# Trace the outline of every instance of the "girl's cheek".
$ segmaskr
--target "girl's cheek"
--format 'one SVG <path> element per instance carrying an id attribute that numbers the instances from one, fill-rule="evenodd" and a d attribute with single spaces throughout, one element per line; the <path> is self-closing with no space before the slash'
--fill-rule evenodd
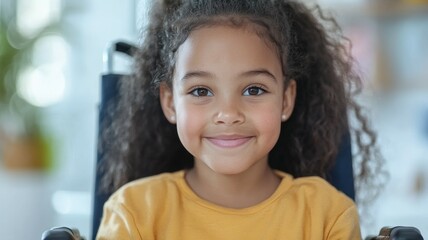
<path id="1" fill-rule="evenodd" d="M 206 114 L 204 110 L 199 107 L 192 106 L 189 104 L 180 104 L 176 109 L 177 113 L 177 117 L 179 121 L 178 123 L 183 126 L 194 128 L 201 124 L 202 120 L 203 122 L 206 117 Z"/>

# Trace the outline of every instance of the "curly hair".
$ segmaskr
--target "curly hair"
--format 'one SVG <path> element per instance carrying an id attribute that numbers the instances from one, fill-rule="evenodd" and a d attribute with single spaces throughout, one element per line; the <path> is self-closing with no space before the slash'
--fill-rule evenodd
<path id="1" fill-rule="evenodd" d="M 252 26 L 258 35 L 273 46 L 280 56 L 285 77 L 285 87 L 291 79 L 296 80 L 297 92 L 294 110 L 288 121 L 282 123 L 280 137 L 269 155 L 270 167 L 287 172 L 296 177 L 315 175 L 325 177 L 335 160 L 342 137 L 350 131 L 355 138 L 358 149 L 354 162 L 357 190 L 375 178 L 382 159 L 378 152 L 375 133 L 368 127 L 368 121 L 362 113 L 362 108 L 351 98 L 361 90 L 361 80 L 354 70 L 349 41 L 343 37 L 340 28 L 334 19 L 325 16 L 318 6 L 312 9 L 299 2 L 284 0 L 252 0 L 244 1 L 222 0 L 164 0 L 154 3 L 149 24 L 141 48 L 135 55 L 135 71 L 125 80 L 121 82 L 119 103 L 109 111 L 114 121 L 104 128 L 99 149 L 104 152 L 101 167 L 103 174 L 103 189 L 115 190 L 128 181 L 165 172 L 170 172 L 193 167 L 193 158 L 182 145 L 178 137 L 176 127 L 168 122 L 161 109 L 159 97 L 159 85 L 164 82 L 171 85 L 175 62 L 176 51 L 194 29 L 215 25 L 228 25 L 234 27 Z M 353 112 L 359 125 L 351 129 L 348 123 L 348 112 Z M 371 141 L 362 141 L 364 137 Z"/>

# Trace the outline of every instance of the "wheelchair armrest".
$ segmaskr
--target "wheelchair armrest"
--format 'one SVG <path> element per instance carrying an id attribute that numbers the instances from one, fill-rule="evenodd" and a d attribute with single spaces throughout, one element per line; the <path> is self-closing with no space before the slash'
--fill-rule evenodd
<path id="1" fill-rule="evenodd" d="M 78 229 L 74 229 L 66 227 L 55 227 L 43 232 L 41 240 L 85 240 L 85 238 L 81 237 L 79 232 Z"/>
<path id="2" fill-rule="evenodd" d="M 383 227 L 380 231 L 378 236 L 370 236 L 365 238 L 365 240 L 423 240 L 423 238 L 420 232 L 417 228 L 413 227 L 398 226 L 394 227 Z"/>
<path id="3" fill-rule="evenodd" d="M 420 232 L 417 228 L 413 227 L 395 226 L 397 227 L 383 227 L 380 231 L 378 236 L 369 236 L 364 239 L 366 240 L 424 240 Z M 42 235 L 42 240 L 85 240 L 85 238 L 81 237 L 79 232 L 77 229 L 73 229 L 65 227 L 58 227 L 45 231 Z"/>

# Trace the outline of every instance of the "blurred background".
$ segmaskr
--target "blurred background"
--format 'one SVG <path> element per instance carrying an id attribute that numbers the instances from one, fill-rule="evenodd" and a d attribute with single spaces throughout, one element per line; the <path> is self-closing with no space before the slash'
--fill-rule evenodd
<path id="1" fill-rule="evenodd" d="M 100 76 L 105 70 L 103 66 L 103 54 L 111 41 L 120 40 L 137 43 L 141 27 L 146 23 L 149 0 L 37 0 L 0 0 L 0 239 L 38 239 L 43 231 L 55 226 L 77 227 L 84 236 L 90 236 L 96 153 L 98 118 L 98 107 L 100 96 Z M 318 3 L 335 17 L 353 44 L 352 50 L 364 82 L 364 90 L 357 100 L 367 107 L 366 113 L 378 135 L 381 150 L 386 160 L 385 167 L 389 174 L 389 179 L 379 198 L 371 204 L 370 210 L 362 213 L 362 235 L 377 233 L 381 227 L 401 225 L 418 227 L 426 237 L 428 233 L 428 0 L 311 0 L 309 4 Z M 121 59 L 116 67 L 119 72 L 129 71 L 128 59 Z"/>

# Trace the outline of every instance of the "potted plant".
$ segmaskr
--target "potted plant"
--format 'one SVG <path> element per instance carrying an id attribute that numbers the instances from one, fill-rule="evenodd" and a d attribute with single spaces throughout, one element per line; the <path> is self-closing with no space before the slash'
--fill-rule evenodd
<path id="1" fill-rule="evenodd" d="M 43 31 L 31 38 L 26 38 L 20 35 L 13 24 L 8 24 L 4 19 L 0 19 L 0 161 L 0 165 L 2 165 L 7 169 L 35 169 L 39 170 L 49 168 L 51 160 L 49 146 L 46 135 L 41 126 L 41 112 L 39 108 L 29 103 L 20 96 L 17 91 L 17 85 L 20 74 L 31 61 L 30 55 L 34 44 L 38 38 L 42 36 Z M 20 46 L 15 46 L 11 40 L 11 36 L 15 36 L 21 40 Z"/>

